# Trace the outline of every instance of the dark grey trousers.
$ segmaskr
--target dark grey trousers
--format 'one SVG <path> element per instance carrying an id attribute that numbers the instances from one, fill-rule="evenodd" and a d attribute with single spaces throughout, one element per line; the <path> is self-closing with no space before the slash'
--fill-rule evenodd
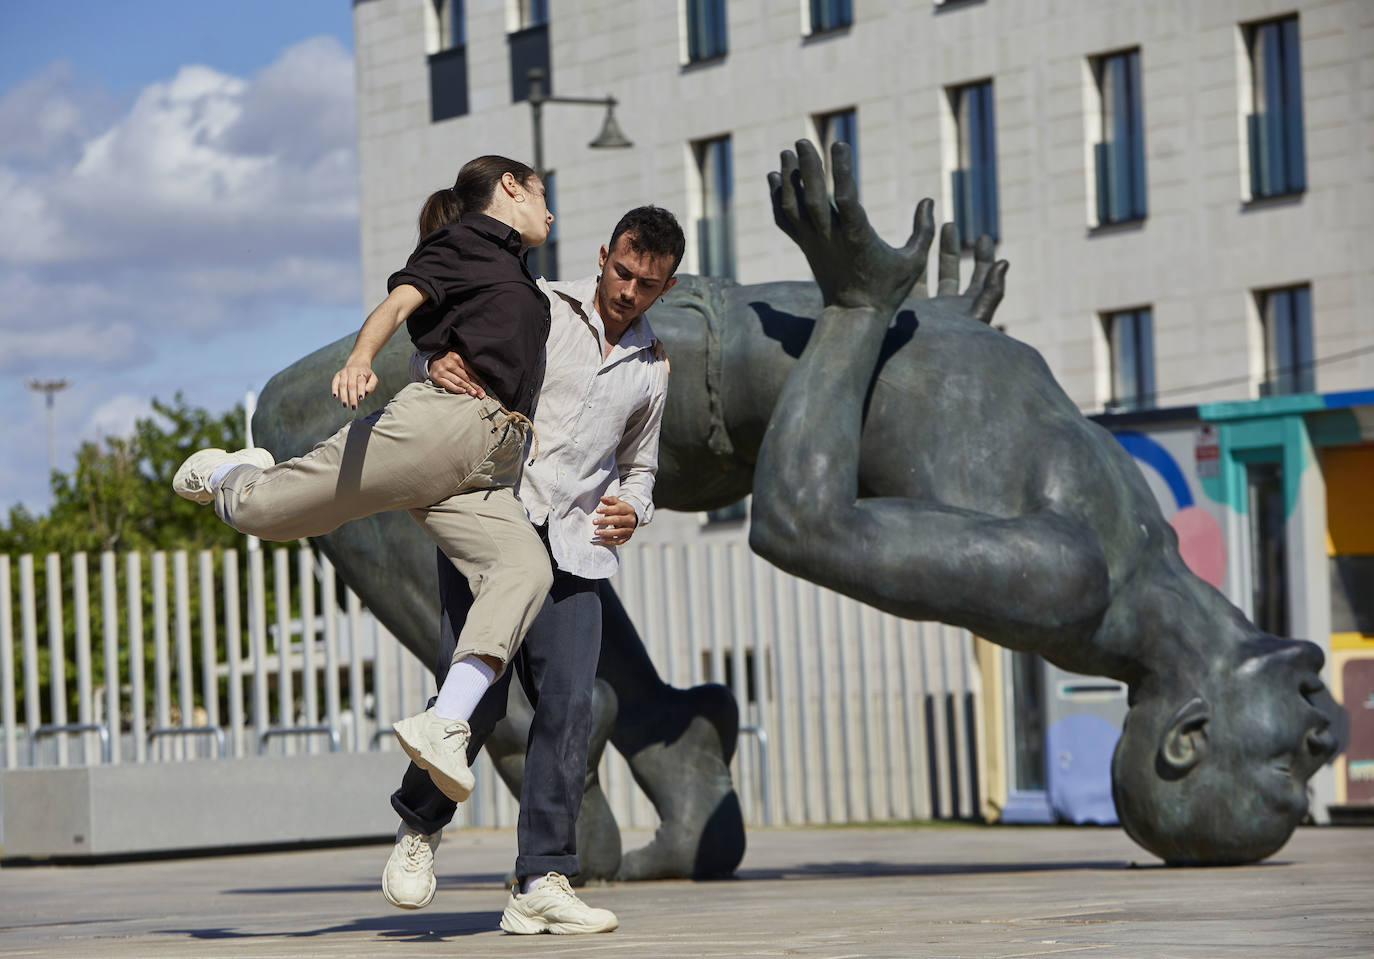
<path id="1" fill-rule="evenodd" d="M 511 675 L 517 676 L 534 710 L 527 746 L 517 828 L 518 848 L 514 874 L 520 878 L 554 872 L 569 876 L 578 874 L 575 827 L 584 791 L 592 712 L 592 695 L 601 645 L 602 611 L 596 582 L 556 571 L 549 594 L 506 673 L 487 691 L 470 720 L 472 735 L 467 754 L 471 765 L 494 727 L 505 715 Z M 431 834 L 449 824 L 457 806 L 435 787 L 428 773 L 411 764 L 390 801 L 402 820 L 417 830 Z M 441 552 L 438 564 L 442 606 L 440 646 L 436 664 L 436 679 L 441 686 L 472 600 L 469 588 Z"/>

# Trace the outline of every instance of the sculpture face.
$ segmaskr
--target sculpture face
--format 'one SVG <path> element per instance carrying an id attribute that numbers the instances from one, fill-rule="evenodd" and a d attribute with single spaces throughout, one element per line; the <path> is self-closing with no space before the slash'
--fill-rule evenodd
<path id="1" fill-rule="evenodd" d="M 1289 811 L 1299 819 L 1307 810 L 1306 782 L 1338 749 L 1332 726 L 1335 717 L 1326 711 L 1329 698 L 1318 674 L 1324 659 L 1321 649 L 1312 643 L 1264 636 L 1245 645 L 1248 655 L 1213 693 L 1213 722 L 1220 726 L 1211 735 L 1232 745 L 1225 760 L 1233 775 L 1249 784 L 1274 812 Z"/>
<path id="2" fill-rule="evenodd" d="M 1240 644 L 1240 662 L 1232 659 L 1212 671 L 1205 694 L 1181 706 L 1163 696 L 1143 697 L 1134 704 L 1113 763 L 1114 796 L 1123 827 L 1138 843 L 1172 864 L 1224 864 L 1260 860 L 1279 849 L 1308 812 L 1306 781 L 1338 750 L 1335 728 L 1341 713 L 1318 677 L 1324 655 L 1316 645 L 1257 633 Z"/>

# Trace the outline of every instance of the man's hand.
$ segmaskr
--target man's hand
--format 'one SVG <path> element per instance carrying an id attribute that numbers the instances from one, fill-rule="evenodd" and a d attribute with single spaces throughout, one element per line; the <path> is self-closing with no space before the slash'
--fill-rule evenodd
<path id="1" fill-rule="evenodd" d="M 637 515 L 631 505 L 613 496 L 602 496 L 593 521 L 596 541 L 602 545 L 613 546 L 623 545 L 629 540 L 638 524 Z"/>
<path id="2" fill-rule="evenodd" d="M 332 383 L 331 395 L 340 400 L 342 405 L 350 409 L 356 410 L 358 405 L 378 384 L 378 379 L 372 369 L 370 364 L 350 357 L 343 368 L 335 374 Z"/>
<path id="3" fill-rule="evenodd" d="M 486 397 L 486 392 L 479 378 L 469 370 L 462 358 L 456 353 L 450 351 L 440 354 L 436 354 L 430 361 L 428 369 L 431 381 L 452 393 L 464 393 L 479 399 Z"/>
<path id="4" fill-rule="evenodd" d="M 808 140 L 797 141 L 797 152 L 783 151 L 778 172 L 767 175 L 777 225 L 798 244 L 808 261 L 828 307 L 873 308 L 892 314 L 924 273 L 929 249 L 934 237 L 933 202 L 925 199 L 917 206 L 912 234 L 903 247 L 893 248 L 876 235 L 857 197 L 850 146 L 836 142 L 831 151 L 835 198 L 832 205 L 821 156 Z"/>

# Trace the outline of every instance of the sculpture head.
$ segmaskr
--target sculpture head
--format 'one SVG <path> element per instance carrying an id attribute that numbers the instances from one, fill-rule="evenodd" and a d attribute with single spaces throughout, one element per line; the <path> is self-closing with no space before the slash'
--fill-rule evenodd
<path id="1" fill-rule="evenodd" d="M 1258 861 L 1279 850 L 1308 811 L 1306 781 L 1338 750 L 1332 726 L 1340 713 L 1318 676 L 1325 657 L 1315 644 L 1256 633 L 1236 647 L 1237 655 L 1218 660 L 1187 693 L 1178 694 L 1179 685 L 1148 680 L 1137 689 L 1112 763 L 1113 793 L 1121 824 L 1134 840 L 1172 865 L 1217 865 Z"/>

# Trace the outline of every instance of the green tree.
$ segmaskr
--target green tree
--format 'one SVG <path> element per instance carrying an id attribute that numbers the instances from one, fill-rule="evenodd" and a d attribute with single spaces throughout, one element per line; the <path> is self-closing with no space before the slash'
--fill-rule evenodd
<path id="1" fill-rule="evenodd" d="M 182 499 L 171 491 L 172 476 L 186 456 L 202 447 L 241 448 L 244 444 L 243 413 L 241 405 L 221 415 L 188 405 L 179 392 L 171 403 L 153 400 L 154 415 L 138 420 L 129 436 L 82 443 L 71 473 L 53 472 L 51 485 L 53 504 L 46 514 L 35 515 L 21 506 L 10 509 L 8 522 L 0 527 L 0 553 L 34 554 L 35 592 L 41 606 L 47 594 L 45 553 L 62 555 L 63 626 L 69 716 L 75 717 L 76 695 L 74 649 L 75 623 L 71 559 L 77 552 L 87 552 L 91 597 L 100 597 L 99 552 L 144 553 L 142 587 L 146 634 L 152 619 L 152 585 L 147 554 L 157 550 L 186 550 L 191 553 L 193 586 L 189 613 L 193 631 L 199 628 L 200 597 L 194 587 L 195 550 L 216 549 L 215 576 L 222 575 L 222 549 L 243 548 L 243 537 L 218 519 L 213 510 Z M 117 563 L 119 636 L 127 637 L 127 605 L 123 588 L 123 558 Z M 51 670 L 46 639 L 40 639 L 37 655 L 40 688 L 46 691 Z M 91 638 L 98 649 L 103 635 L 103 610 L 97 600 L 90 607 Z M 127 682 L 129 649 L 126 640 L 120 643 L 120 669 Z M 18 561 L 11 562 L 11 595 L 17 595 Z M 152 646 L 145 636 L 144 658 L 151 677 Z M 223 652 L 223 609 L 219 609 L 221 656 Z M 26 690 L 16 689 L 22 716 Z M 47 623 L 40 612 L 40 637 Z"/>
<path id="2" fill-rule="evenodd" d="M 241 448 L 244 444 L 243 413 L 241 405 L 221 415 L 188 405 L 179 392 L 171 404 L 153 400 L 154 416 L 137 420 L 132 435 L 82 444 L 77 453 L 73 472 L 52 474 L 53 505 L 46 515 L 35 516 L 21 506 L 10 509 L 9 522 L 0 529 L 0 552 L 33 554 L 170 549 L 230 548 L 241 544 L 242 537 L 219 521 L 213 512 L 174 495 L 170 484 L 176 469 L 188 454 L 202 447 Z"/>

